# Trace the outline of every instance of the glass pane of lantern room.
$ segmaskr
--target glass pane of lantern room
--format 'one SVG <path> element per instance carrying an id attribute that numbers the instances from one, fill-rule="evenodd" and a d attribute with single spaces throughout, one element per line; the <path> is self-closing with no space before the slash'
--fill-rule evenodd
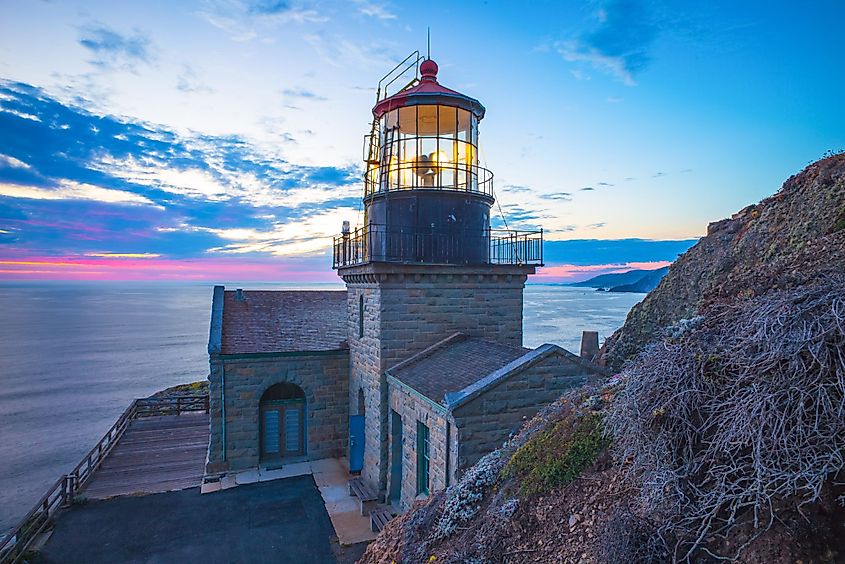
<path id="1" fill-rule="evenodd" d="M 416 135 L 416 124 L 417 120 L 416 115 L 416 106 L 408 106 L 406 107 L 399 108 L 398 113 L 398 123 L 400 131 L 403 136 L 408 135 Z"/>
<path id="2" fill-rule="evenodd" d="M 455 170 L 456 156 L 455 141 L 450 138 L 443 138 L 441 135 L 438 140 L 437 162 L 440 174 L 440 186 L 447 188 L 454 188 L 455 178 L 454 172 Z"/>
<path id="3" fill-rule="evenodd" d="M 470 123 L 470 112 L 463 109 L 457 109 L 457 138 L 462 141 L 469 141 Z"/>
<path id="4" fill-rule="evenodd" d="M 400 176 L 399 184 L 403 188 L 412 188 L 415 184 L 415 176 L 413 168 L 416 161 L 418 152 L 417 149 L 418 142 L 415 136 L 403 136 L 401 143 L 399 158 Z"/>
<path id="5" fill-rule="evenodd" d="M 423 136 L 436 136 L 438 123 L 437 112 L 438 107 L 433 105 L 423 105 L 417 106 L 418 110 L 418 135 Z"/>
<path id="6" fill-rule="evenodd" d="M 454 138 L 456 134 L 457 124 L 457 108 L 445 106 L 439 106 L 439 119 L 438 136 L 442 138 Z"/>
<path id="7" fill-rule="evenodd" d="M 382 117 L 382 132 L 383 132 L 389 129 L 395 129 L 398 125 L 398 111 L 394 110 L 389 112 Z"/>

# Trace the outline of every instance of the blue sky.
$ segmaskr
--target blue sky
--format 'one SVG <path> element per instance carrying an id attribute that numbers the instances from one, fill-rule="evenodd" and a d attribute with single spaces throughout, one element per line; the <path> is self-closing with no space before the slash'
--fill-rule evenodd
<path id="1" fill-rule="evenodd" d="M 565 279 L 626 267 L 668 262 L 706 232 L 706 225 L 770 194 L 789 176 L 828 150 L 845 149 L 845 112 L 841 111 L 844 4 L 831 1 L 811 4 L 647 2 L 625 0 L 606 2 L 289 2 L 274 0 L 221 0 L 189 2 L 45 2 L 1 0 L 0 5 L 0 278 L 77 278 L 330 279 L 328 245 L 343 220 L 359 221 L 361 151 L 379 78 L 413 49 L 424 49 L 429 25 L 441 83 L 480 99 L 488 111 L 481 125 L 481 158 L 496 175 L 496 193 L 512 228 L 544 227 L 548 237 L 546 277 Z"/>

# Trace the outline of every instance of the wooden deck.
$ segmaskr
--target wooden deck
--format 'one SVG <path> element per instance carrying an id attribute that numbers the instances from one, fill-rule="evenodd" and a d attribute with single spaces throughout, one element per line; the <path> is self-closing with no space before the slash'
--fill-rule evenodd
<path id="1" fill-rule="evenodd" d="M 136 493 L 154 493 L 200 486 L 204 470 L 209 436 L 209 416 L 205 413 L 184 413 L 180 415 L 143 417 L 132 420 L 128 428 L 117 444 L 94 473 L 90 481 L 81 493 L 89 499 L 100 499 Z"/>

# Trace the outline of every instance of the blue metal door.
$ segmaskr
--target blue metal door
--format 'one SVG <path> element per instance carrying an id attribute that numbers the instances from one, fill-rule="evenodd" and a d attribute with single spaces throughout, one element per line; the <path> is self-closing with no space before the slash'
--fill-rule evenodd
<path id="1" fill-rule="evenodd" d="M 349 442 L 349 456 L 350 472 L 360 472 L 363 467 L 365 440 L 365 415 L 355 415 L 350 417 L 349 428 L 350 437 Z"/>

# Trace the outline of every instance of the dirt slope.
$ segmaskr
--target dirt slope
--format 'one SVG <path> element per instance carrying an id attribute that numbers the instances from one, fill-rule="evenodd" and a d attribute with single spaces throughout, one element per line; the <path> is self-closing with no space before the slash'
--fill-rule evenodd
<path id="1" fill-rule="evenodd" d="M 692 317 L 699 308 L 714 301 L 757 295 L 768 290 L 775 284 L 782 286 L 799 283 L 818 273 L 819 262 L 824 262 L 828 252 L 841 256 L 841 242 L 827 237 L 845 229 L 845 153 L 817 161 L 787 180 L 776 194 L 755 205 L 749 206 L 729 218 L 709 225 L 707 236 L 676 260 L 657 288 L 630 312 L 625 324 L 609 339 L 604 348 L 605 360 L 611 368 L 620 369 L 624 361 L 634 356 L 664 328 L 682 319 Z M 811 257 L 817 264 L 802 265 L 799 257 Z"/>
<path id="2" fill-rule="evenodd" d="M 606 350 L 615 365 L 627 360 L 624 370 L 600 386 L 577 389 L 541 412 L 511 440 L 464 473 L 459 483 L 427 500 L 389 524 L 363 555 L 364 563 L 467 562 L 541 562 L 592 563 L 719 562 L 715 555 L 737 562 L 777 564 L 845 562 L 845 326 L 845 154 L 821 160 L 788 180 L 776 195 L 711 226 L 709 235 L 676 262 L 665 279 L 632 314 Z"/>

